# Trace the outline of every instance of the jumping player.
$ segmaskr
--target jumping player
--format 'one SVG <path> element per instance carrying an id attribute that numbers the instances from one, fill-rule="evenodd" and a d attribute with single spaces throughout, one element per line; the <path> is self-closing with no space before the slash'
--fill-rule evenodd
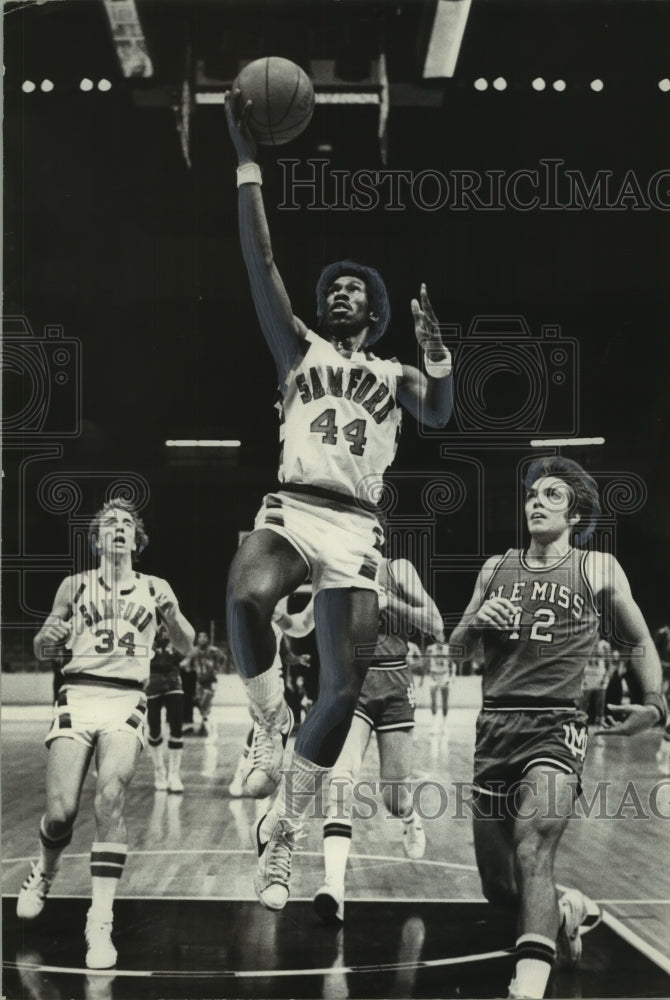
<path id="1" fill-rule="evenodd" d="M 436 734 L 445 730 L 448 708 L 450 683 L 456 669 L 454 661 L 450 657 L 449 645 L 445 642 L 438 641 L 429 645 L 424 652 L 428 661 L 429 675 L 429 686 L 431 705 L 431 711 L 433 719 L 432 732 Z M 438 691 L 441 711 L 438 715 Z"/>
<path id="2" fill-rule="evenodd" d="M 427 425 L 441 427 L 448 422 L 452 405 L 451 356 L 444 344 L 424 285 L 412 306 L 416 337 L 423 350 L 425 373 L 396 361 L 379 360 L 369 350 L 384 334 L 390 315 L 388 294 L 376 270 L 348 261 L 327 265 L 317 282 L 317 334 L 296 317 L 273 257 L 262 195 L 260 167 L 254 162 L 255 145 L 247 127 L 251 106 L 238 91 L 225 99 L 229 130 L 239 161 L 237 176 L 241 246 L 262 331 L 276 363 L 281 395 L 281 453 L 278 489 L 265 497 L 253 531 L 237 552 L 230 569 L 227 600 L 228 633 L 234 660 L 245 682 L 255 722 L 254 740 L 264 752 L 269 783 L 278 784 L 284 744 L 293 722 L 276 675 L 270 669 L 276 649 L 270 621 L 275 604 L 311 576 L 320 667 L 319 694 L 299 732 L 290 768 L 292 775 L 290 802 L 281 791 L 271 811 L 259 820 L 254 835 L 259 856 L 255 888 L 262 904 L 269 909 L 283 909 L 289 894 L 291 856 L 303 816 L 343 746 L 377 636 L 378 610 L 377 581 L 382 535 L 372 500 L 396 449 L 402 406 Z"/>
<path id="3" fill-rule="evenodd" d="M 324 921 L 341 922 L 344 914 L 345 874 L 352 838 L 352 792 L 362 767 L 372 734 L 376 733 L 379 753 L 381 786 L 384 803 L 390 814 L 402 819 L 404 851 L 414 861 L 424 856 L 426 845 L 425 831 L 414 808 L 410 781 L 415 704 L 413 678 L 407 657 L 408 647 L 406 636 L 413 629 L 444 641 L 443 622 L 438 608 L 424 589 L 416 569 L 408 560 L 383 560 L 379 572 L 380 595 L 379 637 L 344 746 L 330 776 L 328 813 L 323 829 L 325 883 L 314 896 L 314 908 Z"/>
<path id="4" fill-rule="evenodd" d="M 135 572 L 132 563 L 148 541 L 141 518 L 124 499 L 112 499 L 95 515 L 90 528 L 91 542 L 100 559 L 99 567 L 65 578 L 58 589 L 51 614 L 33 640 L 37 659 L 49 658 L 55 645 L 64 639 L 73 656 L 63 669 L 64 679 L 55 707 L 53 722 L 47 737 L 46 811 L 40 823 L 40 854 L 18 896 L 17 915 L 25 920 L 38 917 L 59 866 L 60 856 L 71 840 L 83 783 L 91 760 L 95 754 L 97 775 L 94 805 L 96 839 L 91 848 L 92 897 L 86 925 L 86 963 L 89 968 L 107 968 L 115 965 L 117 954 L 111 939 L 113 901 L 128 851 L 124 810 L 126 795 L 143 743 L 143 725 L 147 710 L 145 688 L 148 681 L 158 614 L 164 622 L 171 642 L 184 653 L 191 648 L 195 631 L 180 611 L 176 597 L 166 581 Z"/>
<path id="5" fill-rule="evenodd" d="M 167 630 L 162 623 L 156 635 L 154 655 L 152 659 L 149 683 L 146 691 L 147 701 L 148 742 L 154 768 L 154 788 L 158 791 L 168 791 L 174 793 L 183 793 L 184 788 L 181 776 L 181 764 L 183 749 L 183 737 L 182 730 L 184 699 L 180 669 L 182 657 L 170 644 Z M 162 711 L 164 707 L 169 730 L 167 770 L 165 759 L 162 732 Z"/>
<path id="6" fill-rule="evenodd" d="M 665 721 L 667 711 L 661 691 L 660 663 L 647 627 L 619 562 L 610 554 L 571 547 L 572 534 L 583 545 L 593 531 L 600 508 L 596 483 L 578 464 L 558 456 L 534 460 L 525 479 L 525 513 L 530 539 L 529 547 L 488 559 L 479 575 L 473 596 L 449 643 L 468 660 L 480 637 L 484 645 L 483 708 L 478 716 L 474 768 L 474 837 L 476 857 L 485 896 L 492 902 L 516 907 L 518 918 L 515 975 L 509 989 L 509 997 L 544 997 L 560 931 L 575 962 L 581 953 L 581 934 L 599 920 L 599 909 L 576 888 L 557 895 L 553 873 L 555 854 L 579 790 L 587 743 L 586 715 L 579 710 L 582 676 L 598 634 L 602 615 L 605 634 L 615 629 L 618 639 L 635 648 L 634 667 L 642 689 L 644 704 L 609 709 L 620 721 L 611 718 L 606 733 L 629 735 Z"/>

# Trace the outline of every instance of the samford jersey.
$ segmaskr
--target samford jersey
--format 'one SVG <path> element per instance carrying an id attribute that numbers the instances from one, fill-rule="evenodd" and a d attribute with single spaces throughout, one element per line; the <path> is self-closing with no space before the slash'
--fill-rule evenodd
<path id="1" fill-rule="evenodd" d="M 133 582 L 128 586 L 114 588 L 102 578 L 99 570 L 91 570 L 72 577 L 73 591 L 70 612 L 72 631 L 66 645 L 72 652 L 72 658 L 63 671 L 65 684 L 83 674 L 102 683 L 124 686 L 143 686 L 149 678 L 156 628 L 156 610 L 154 586 L 150 578 L 136 571 Z"/>
<path id="2" fill-rule="evenodd" d="M 571 549 L 560 562 L 545 568 L 530 568 L 521 550 L 509 550 L 496 566 L 486 587 L 485 598 L 507 597 L 518 609 L 511 627 L 506 631 L 485 628 L 483 635 L 485 657 L 483 693 L 485 699 L 503 699 L 506 703 L 516 698 L 564 701 L 577 701 L 580 697 L 582 676 L 598 636 L 599 616 L 585 571 L 586 551 Z"/>
<path id="3" fill-rule="evenodd" d="M 300 345 L 301 354 L 287 377 L 278 406 L 281 421 L 279 479 L 284 484 L 295 483 L 365 498 L 375 496 L 375 489 L 395 455 L 401 422 L 401 410 L 396 398 L 397 381 L 402 374 L 402 365 L 396 360 L 382 360 L 369 353 L 354 352 L 350 358 L 342 357 L 328 341 L 310 331 Z"/>

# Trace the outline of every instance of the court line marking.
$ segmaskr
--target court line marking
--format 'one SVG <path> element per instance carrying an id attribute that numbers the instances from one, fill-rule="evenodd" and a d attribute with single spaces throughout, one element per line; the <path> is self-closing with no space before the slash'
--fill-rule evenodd
<path id="1" fill-rule="evenodd" d="M 254 848 L 246 849 L 183 849 L 175 847 L 171 849 L 151 850 L 134 850 L 128 851 L 127 857 L 140 856 L 190 855 L 246 855 L 255 856 Z M 418 860 L 414 860 L 401 856 L 389 856 L 351 853 L 349 857 L 353 859 L 410 864 L 419 864 L 468 871 L 477 872 L 477 866 L 423 858 Z M 3 864 L 31 863 L 34 859 L 34 855 L 1 860 Z M 90 851 L 85 852 L 64 854 L 62 860 L 75 859 L 90 859 Z M 323 857 L 323 851 L 300 850 L 300 857 Z"/>
<path id="2" fill-rule="evenodd" d="M 181 979 L 185 978 L 250 979 L 266 978 L 270 979 L 293 976 L 315 976 L 361 974 L 431 968 L 473 963 L 507 957 L 513 953 L 511 949 L 477 954 L 430 960 L 418 960 L 414 962 L 382 963 L 364 966 L 325 967 L 312 969 L 226 970 L 197 971 L 127 970 L 108 969 L 104 970 L 93 970 L 77 967 L 64 967 L 16 962 L 3 962 L 3 967 L 11 969 L 26 969 L 31 971 L 70 974 L 100 975 L 110 977 Z"/>
<path id="3" fill-rule="evenodd" d="M 603 923 L 624 940 L 630 944 L 651 961 L 663 970 L 666 974 L 670 975 L 670 959 L 664 955 L 656 948 L 647 942 L 634 931 L 607 911 L 603 911 L 602 917 Z"/>
<path id="4" fill-rule="evenodd" d="M 346 898 L 347 903 L 372 903 L 376 904 L 396 902 L 415 905 L 422 904 L 475 904 L 488 905 L 484 896 L 474 897 L 425 897 L 374 895 L 353 895 Z M 210 902 L 254 902 L 258 899 L 255 894 L 229 896 L 215 895 L 169 895 L 163 894 L 152 896 L 145 893 L 138 895 L 117 892 L 115 899 L 133 901 L 160 901 L 181 902 L 196 901 L 203 904 Z M 649 905 L 670 906 L 670 899 L 628 899 L 624 900 L 593 898 L 600 906 L 615 905 Z M 58 893 L 50 892 L 49 899 L 61 900 L 74 899 L 90 899 L 90 893 Z M 313 902 L 313 896 L 291 895 L 291 902 L 309 903 Z M 17 899 L 18 892 L 2 894 L 3 899 Z"/>

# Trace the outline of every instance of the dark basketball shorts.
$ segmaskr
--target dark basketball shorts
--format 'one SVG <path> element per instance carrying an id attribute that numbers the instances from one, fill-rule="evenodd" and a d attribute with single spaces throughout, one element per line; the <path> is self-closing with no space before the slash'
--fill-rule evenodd
<path id="1" fill-rule="evenodd" d="M 148 686 L 146 690 L 147 699 L 169 694 L 182 693 L 183 691 L 182 679 L 178 668 L 175 670 L 171 670 L 164 673 L 155 672 L 151 673 Z"/>
<path id="2" fill-rule="evenodd" d="M 512 787 L 517 785 L 535 765 L 543 765 L 570 774 L 575 774 L 578 779 L 578 791 L 581 791 L 581 778 L 588 742 L 587 715 L 572 706 L 522 709 L 491 708 L 484 706 L 477 718 L 473 784 L 476 790 L 492 796 L 505 796 Z"/>
<path id="3" fill-rule="evenodd" d="M 408 665 L 391 668 L 369 668 L 354 714 L 368 723 L 372 729 L 378 732 L 397 730 L 409 730 L 414 728 L 415 697 L 411 671 Z"/>

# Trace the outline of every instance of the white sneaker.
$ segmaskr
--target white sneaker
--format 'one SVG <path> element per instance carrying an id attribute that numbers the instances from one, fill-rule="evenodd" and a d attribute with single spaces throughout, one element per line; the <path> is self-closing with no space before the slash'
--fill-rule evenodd
<path id="1" fill-rule="evenodd" d="M 94 918 L 90 909 L 88 911 L 85 935 L 87 948 L 86 957 L 86 967 L 94 969 L 104 969 L 113 967 L 117 960 L 117 952 L 112 942 L 111 937 L 113 925 L 112 921 L 101 921 Z"/>
<path id="2" fill-rule="evenodd" d="M 246 785 L 250 795 L 255 798 L 264 798 L 270 796 L 276 789 L 280 780 L 286 743 L 293 727 L 293 714 L 288 706 L 284 705 L 283 723 L 273 720 L 268 724 L 255 719 L 254 722 L 252 742 L 249 751 L 249 768 L 246 779 Z"/>
<path id="3" fill-rule="evenodd" d="M 229 796 L 236 798 L 244 796 L 247 792 L 245 788 L 245 780 L 249 764 L 248 759 L 248 754 L 246 753 L 240 755 L 233 777 L 229 785 Z"/>
<path id="4" fill-rule="evenodd" d="M 164 768 L 155 769 L 154 776 L 154 789 L 160 791 L 164 791 L 168 789 L 168 781 L 167 774 Z"/>
<path id="5" fill-rule="evenodd" d="M 260 829 L 265 817 L 261 817 L 252 829 L 253 840 L 258 854 L 258 862 L 254 882 L 254 887 L 261 905 L 270 910 L 277 911 L 283 909 L 289 897 L 292 855 L 300 832 L 289 820 L 283 819 L 278 820 L 267 842 L 263 843 L 260 838 Z"/>
<path id="6" fill-rule="evenodd" d="M 405 823 L 403 833 L 403 846 L 406 856 L 413 860 L 419 860 L 424 856 L 426 847 L 426 837 L 425 832 L 419 820 L 415 817 L 411 823 Z"/>
<path id="7" fill-rule="evenodd" d="M 41 871 L 39 861 L 35 861 L 32 866 L 31 872 L 22 885 L 17 901 L 17 915 L 20 919 L 31 920 L 37 917 L 43 910 L 46 898 L 56 874 L 55 872 L 48 876 Z"/>
<path id="8" fill-rule="evenodd" d="M 344 886 L 326 882 L 316 893 L 313 900 L 313 905 L 316 912 L 321 919 L 326 923 L 342 923 L 344 918 Z"/>
<path id="9" fill-rule="evenodd" d="M 600 907 L 592 900 L 577 889 L 566 889 L 559 899 L 559 909 L 562 919 L 560 934 L 568 949 L 570 962 L 575 965 L 579 962 L 582 952 L 582 936 L 597 926 L 602 917 Z"/>
<path id="10" fill-rule="evenodd" d="M 183 782 L 178 772 L 171 772 L 167 779 L 167 788 L 168 792 L 182 794 L 184 791 L 184 787 Z"/>

